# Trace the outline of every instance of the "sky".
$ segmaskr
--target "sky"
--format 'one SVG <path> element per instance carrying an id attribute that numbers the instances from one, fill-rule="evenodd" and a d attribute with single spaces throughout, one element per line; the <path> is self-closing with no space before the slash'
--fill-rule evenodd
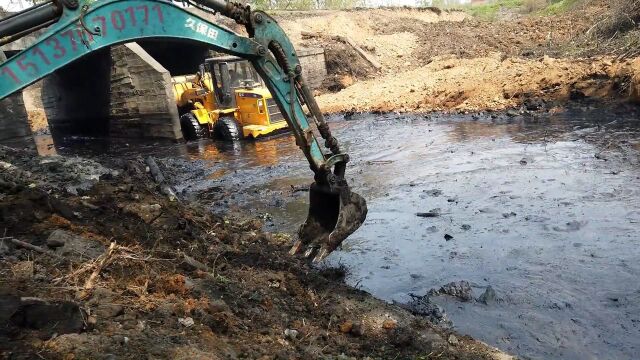
<path id="1" fill-rule="evenodd" d="M 9 11 L 13 11 L 20 10 L 21 6 L 23 6 L 27 3 L 25 1 L 21 2 L 24 4 L 20 4 L 17 0 L 0 0 L 0 6 L 4 9 Z"/>
<path id="2" fill-rule="evenodd" d="M 15 11 L 19 10 L 26 5 L 27 5 L 27 2 L 23 0 L 21 3 L 17 0 L 0 0 L 0 7 L 1 7 L 6 10 L 11 11 Z"/>

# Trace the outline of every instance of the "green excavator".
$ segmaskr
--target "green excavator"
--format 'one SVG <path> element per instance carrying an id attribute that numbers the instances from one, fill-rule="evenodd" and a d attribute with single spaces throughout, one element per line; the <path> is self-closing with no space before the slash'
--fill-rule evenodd
<path id="1" fill-rule="evenodd" d="M 307 159 L 314 174 L 314 181 L 310 187 L 310 206 L 307 220 L 300 227 L 297 240 L 291 249 L 290 254 L 300 254 L 319 262 L 335 249 L 364 222 L 367 211 L 365 200 L 349 188 L 344 174 L 350 157 L 341 150 L 302 75 L 302 69 L 291 41 L 273 18 L 263 11 L 253 11 L 249 6 L 226 0 L 189 0 L 172 2 L 168 0 L 49 0 L 0 20 L 0 45 L 14 41 L 37 30 L 47 28 L 32 45 L 0 64 L 0 100 L 22 89 L 44 77 L 92 52 L 121 43 L 153 39 L 187 41 L 205 45 L 216 51 L 247 59 L 262 78 L 293 134 L 297 144 Z M 189 11 L 185 3 L 210 13 L 218 13 L 234 20 L 245 27 L 248 37 L 242 36 Z M 322 147 L 314 133 L 314 128 L 324 141 Z"/>

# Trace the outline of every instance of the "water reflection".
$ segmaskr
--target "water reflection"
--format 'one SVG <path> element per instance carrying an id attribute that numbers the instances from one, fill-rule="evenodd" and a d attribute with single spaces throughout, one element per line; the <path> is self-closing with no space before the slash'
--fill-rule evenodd
<path id="1" fill-rule="evenodd" d="M 640 118 L 636 109 L 613 111 L 605 109 L 588 107 L 590 108 L 567 109 L 560 113 L 545 116 L 535 115 L 528 115 L 511 118 L 505 117 L 488 121 L 464 121 L 452 122 L 452 129 L 449 135 L 449 139 L 455 142 L 463 142 L 481 138 L 499 138 L 507 135 L 513 142 L 528 144 L 541 144 L 565 140 L 572 141 L 579 140 L 588 142 L 604 150 L 612 150 L 612 145 L 623 144 L 635 150 L 640 149 Z"/>
<path id="2" fill-rule="evenodd" d="M 291 143 L 293 138 L 291 135 L 281 135 L 276 137 L 251 141 L 225 142 L 205 140 L 195 143 L 191 143 L 186 146 L 187 152 L 190 159 L 222 161 L 233 161 L 238 159 L 242 159 L 245 166 L 264 166 L 275 165 L 292 155 L 297 149 L 291 147 Z"/>

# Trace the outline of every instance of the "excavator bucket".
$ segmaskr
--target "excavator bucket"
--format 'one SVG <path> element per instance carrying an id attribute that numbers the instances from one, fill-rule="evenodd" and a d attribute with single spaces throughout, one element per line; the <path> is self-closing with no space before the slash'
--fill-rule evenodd
<path id="1" fill-rule="evenodd" d="M 346 184 L 333 191 L 325 187 L 313 183 L 310 188 L 310 206 L 307 220 L 300 228 L 298 233 L 299 239 L 292 247 L 290 253 L 297 254 L 304 250 L 304 256 L 308 258 L 314 256 L 314 262 L 321 261 L 339 246 L 345 239 L 359 228 L 365 220 L 367 213 L 366 201 L 360 195 L 351 191 Z"/>

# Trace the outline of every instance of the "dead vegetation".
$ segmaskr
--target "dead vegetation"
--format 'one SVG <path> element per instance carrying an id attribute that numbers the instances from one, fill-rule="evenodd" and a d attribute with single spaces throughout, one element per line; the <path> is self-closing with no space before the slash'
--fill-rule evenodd
<path id="1" fill-rule="evenodd" d="M 638 22 L 640 19 L 640 0 L 613 0 L 610 4 L 610 8 L 592 27 L 589 32 L 602 39 L 613 38 L 635 29 L 638 27 Z"/>
<path id="2" fill-rule="evenodd" d="M 574 42 L 565 46 L 566 54 L 572 56 L 586 56 L 609 55 L 621 59 L 628 59 L 640 55 L 640 31 L 639 27 L 640 15 L 640 0 L 613 0 L 604 4 L 598 1 L 593 1 L 600 10 L 593 20 L 590 26 L 583 35 L 577 36 Z M 587 1 L 583 6 L 589 6 L 592 2 Z"/>

